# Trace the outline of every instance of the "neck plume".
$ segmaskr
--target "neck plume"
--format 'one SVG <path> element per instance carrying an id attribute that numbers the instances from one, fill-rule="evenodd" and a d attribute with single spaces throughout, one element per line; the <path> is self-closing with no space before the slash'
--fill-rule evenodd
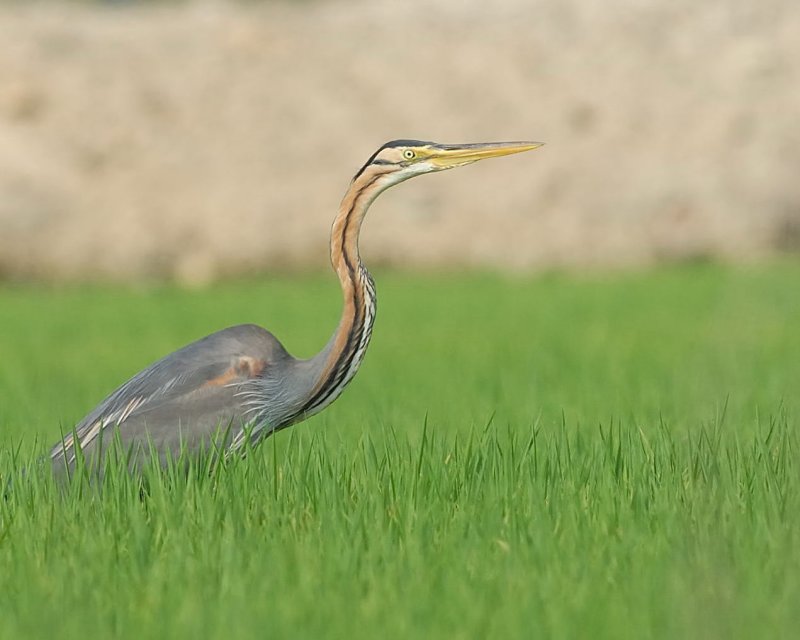
<path id="1" fill-rule="evenodd" d="M 362 222 L 371 203 L 391 183 L 384 178 L 386 170 L 376 165 L 364 171 L 355 178 L 343 199 L 331 229 L 330 248 L 331 264 L 339 279 L 343 296 L 343 311 L 339 325 L 324 349 L 312 359 L 318 372 L 316 382 L 301 412 L 306 416 L 320 411 L 337 398 L 358 370 L 370 340 L 376 311 L 376 299 L 374 282 L 360 258 L 358 243 Z"/>

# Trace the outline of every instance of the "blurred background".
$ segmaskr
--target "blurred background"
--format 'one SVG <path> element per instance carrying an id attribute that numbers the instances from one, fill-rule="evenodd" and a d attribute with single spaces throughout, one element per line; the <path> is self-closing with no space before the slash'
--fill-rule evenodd
<path id="1" fill-rule="evenodd" d="M 367 224 L 363 248 L 368 264 L 420 268 L 478 267 L 505 270 L 634 266 L 662 261 L 753 260 L 800 249 L 800 3 L 793 0 L 559 0 L 362 0 L 126 2 L 0 1 L 0 279 L 99 280 L 167 279 L 194 285 L 256 271 L 325 268 L 329 223 L 352 174 L 381 143 L 394 137 L 455 142 L 530 139 L 548 142 L 540 152 L 411 182 L 379 200 Z"/>

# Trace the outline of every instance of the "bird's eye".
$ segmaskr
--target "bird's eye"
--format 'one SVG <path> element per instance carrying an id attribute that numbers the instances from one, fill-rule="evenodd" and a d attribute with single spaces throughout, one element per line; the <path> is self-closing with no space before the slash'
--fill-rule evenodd
<path id="1" fill-rule="evenodd" d="M 408 160 L 414 159 L 415 155 L 416 155 L 414 151 L 410 149 L 406 149 L 403 153 L 403 157 Z"/>

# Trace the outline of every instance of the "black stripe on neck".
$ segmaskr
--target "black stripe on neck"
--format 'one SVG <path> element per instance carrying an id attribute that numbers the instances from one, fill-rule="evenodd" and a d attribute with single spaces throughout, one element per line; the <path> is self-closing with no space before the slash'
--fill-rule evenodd
<path id="1" fill-rule="evenodd" d="M 356 253 L 356 265 L 351 261 L 351 257 L 346 250 L 346 236 L 355 211 L 360 199 L 366 190 L 374 184 L 383 174 L 372 176 L 370 181 L 359 189 L 345 217 L 340 240 L 341 251 L 353 290 L 353 297 L 354 311 L 353 324 L 341 353 L 331 369 L 331 373 L 318 390 L 302 407 L 301 414 L 309 411 L 326 400 L 329 395 L 336 389 L 351 365 L 364 331 L 365 309 L 365 304 L 364 288 L 368 285 L 359 281 L 360 274 L 356 274 L 356 267 L 362 267 L 360 259 Z"/>

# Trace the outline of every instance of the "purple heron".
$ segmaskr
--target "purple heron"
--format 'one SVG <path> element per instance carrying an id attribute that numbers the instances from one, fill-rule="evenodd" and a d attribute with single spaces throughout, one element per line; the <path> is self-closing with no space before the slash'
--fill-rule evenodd
<path id="1" fill-rule="evenodd" d="M 330 259 L 341 285 L 344 303 L 340 322 L 324 349 L 308 360 L 294 359 L 271 333 L 257 325 L 247 324 L 224 329 L 183 347 L 146 368 L 110 394 L 53 447 L 50 454 L 55 470 L 69 473 L 78 458 L 100 462 L 115 441 L 136 455 L 134 467 L 156 454 L 162 465 L 182 454 L 194 455 L 207 448 L 230 453 L 255 445 L 269 435 L 318 413 L 334 401 L 357 372 L 369 344 L 376 312 L 375 283 L 360 259 L 358 244 L 361 226 L 369 206 L 382 191 L 414 176 L 459 167 L 481 160 L 532 150 L 542 145 L 536 142 L 512 142 L 465 144 L 441 144 L 411 140 L 395 140 L 380 147 L 354 176 L 333 221 L 330 239 Z"/>

